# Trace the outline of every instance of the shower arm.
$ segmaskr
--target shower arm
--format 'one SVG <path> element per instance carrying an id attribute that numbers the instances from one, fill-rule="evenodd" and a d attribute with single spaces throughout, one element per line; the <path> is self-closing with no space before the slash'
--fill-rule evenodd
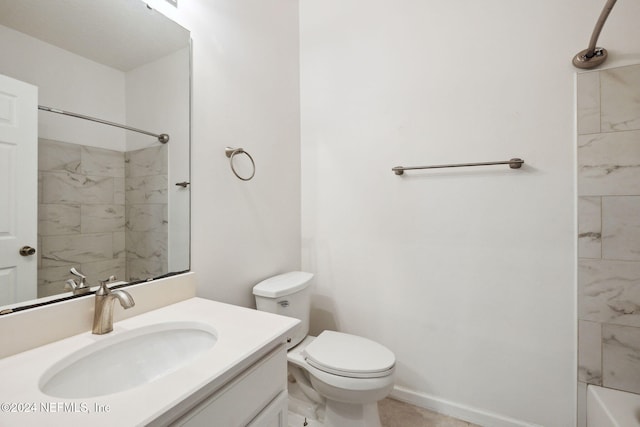
<path id="1" fill-rule="evenodd" d="M 595 26 L 590 40 L 588 48 L 580 52 L 574 57 L 573 62 L 574 66 L 581 68 L 591 68 L 601 64 L 606 60 L 607 54 L 606 49 L 596 47 L 597 42 L 602 29 L 607 19 L 617 0 L 607 0 Z"/>
<path id="2" fill-rule="evenodd" d="M 608 0 L 604 7 L 598 20 L 594 28 L 590 41 L 588 48 L 587 57 L 592 58 L 595 54 L 596 44 L 602 29 L 607 19 L 617 0 Z"/>

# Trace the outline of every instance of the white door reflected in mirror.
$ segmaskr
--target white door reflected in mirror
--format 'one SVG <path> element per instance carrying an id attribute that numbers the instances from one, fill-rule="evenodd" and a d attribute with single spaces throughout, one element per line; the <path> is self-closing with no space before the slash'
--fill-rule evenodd
<path id="1" fill-rule="evenodd" d="M 37 87 L 0 74 L 0 306 L 37 298 L 37 258 L 34 250 L 22 250 L 27 246 L 31 247 L 36 245 L 37 235 L 37 178 Z"/>

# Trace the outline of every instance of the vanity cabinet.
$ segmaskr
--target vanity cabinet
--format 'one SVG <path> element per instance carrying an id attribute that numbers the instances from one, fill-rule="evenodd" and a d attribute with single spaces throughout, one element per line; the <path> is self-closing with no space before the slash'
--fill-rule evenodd
<path id="1" fill-rule="evenodd" d="M 286 383 L 287 371 L 286 346 L 281 345 L 242 372 L 221 388 L 200 402 L 187 413 L 171 424 L 172 427 L 272 427 L 287 427 L 287 387 Z"/>

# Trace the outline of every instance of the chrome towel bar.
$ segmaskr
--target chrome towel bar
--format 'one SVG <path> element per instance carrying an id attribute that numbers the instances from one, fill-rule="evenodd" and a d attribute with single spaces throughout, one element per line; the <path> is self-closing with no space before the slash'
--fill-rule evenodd
<path id="1" fill-rule="evenodd" d="M 397 175 L 403 175 L 405 171 L 410 170 L 433 169 L 443 168 L 466 167 L 482 166 L 497 165 L 508 165 L 512 169 L 519 169 L 524 164 L 524 160 L 517 158 L 513 158 L 507 161 L 486 162 L 472 163 L 449 164 L 437 165 L 423 166 L 411 167 L 397 166 L 392 168 L 392 171 Z"/>

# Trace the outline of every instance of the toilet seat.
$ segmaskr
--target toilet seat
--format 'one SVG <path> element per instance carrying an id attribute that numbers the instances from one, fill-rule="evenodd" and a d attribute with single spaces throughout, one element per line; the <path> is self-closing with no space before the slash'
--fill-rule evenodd
<path id="1" fill-rule="evenodd" d="M 352 378 L 379 378 L 392 374 L 395 366 L 395 356 L 390 350 L 380 344 L 368 339 L 353 335 L 332 331 L 324 331 L 301 352 L 307 363 L 317 369 L 330 374 Z"/>

